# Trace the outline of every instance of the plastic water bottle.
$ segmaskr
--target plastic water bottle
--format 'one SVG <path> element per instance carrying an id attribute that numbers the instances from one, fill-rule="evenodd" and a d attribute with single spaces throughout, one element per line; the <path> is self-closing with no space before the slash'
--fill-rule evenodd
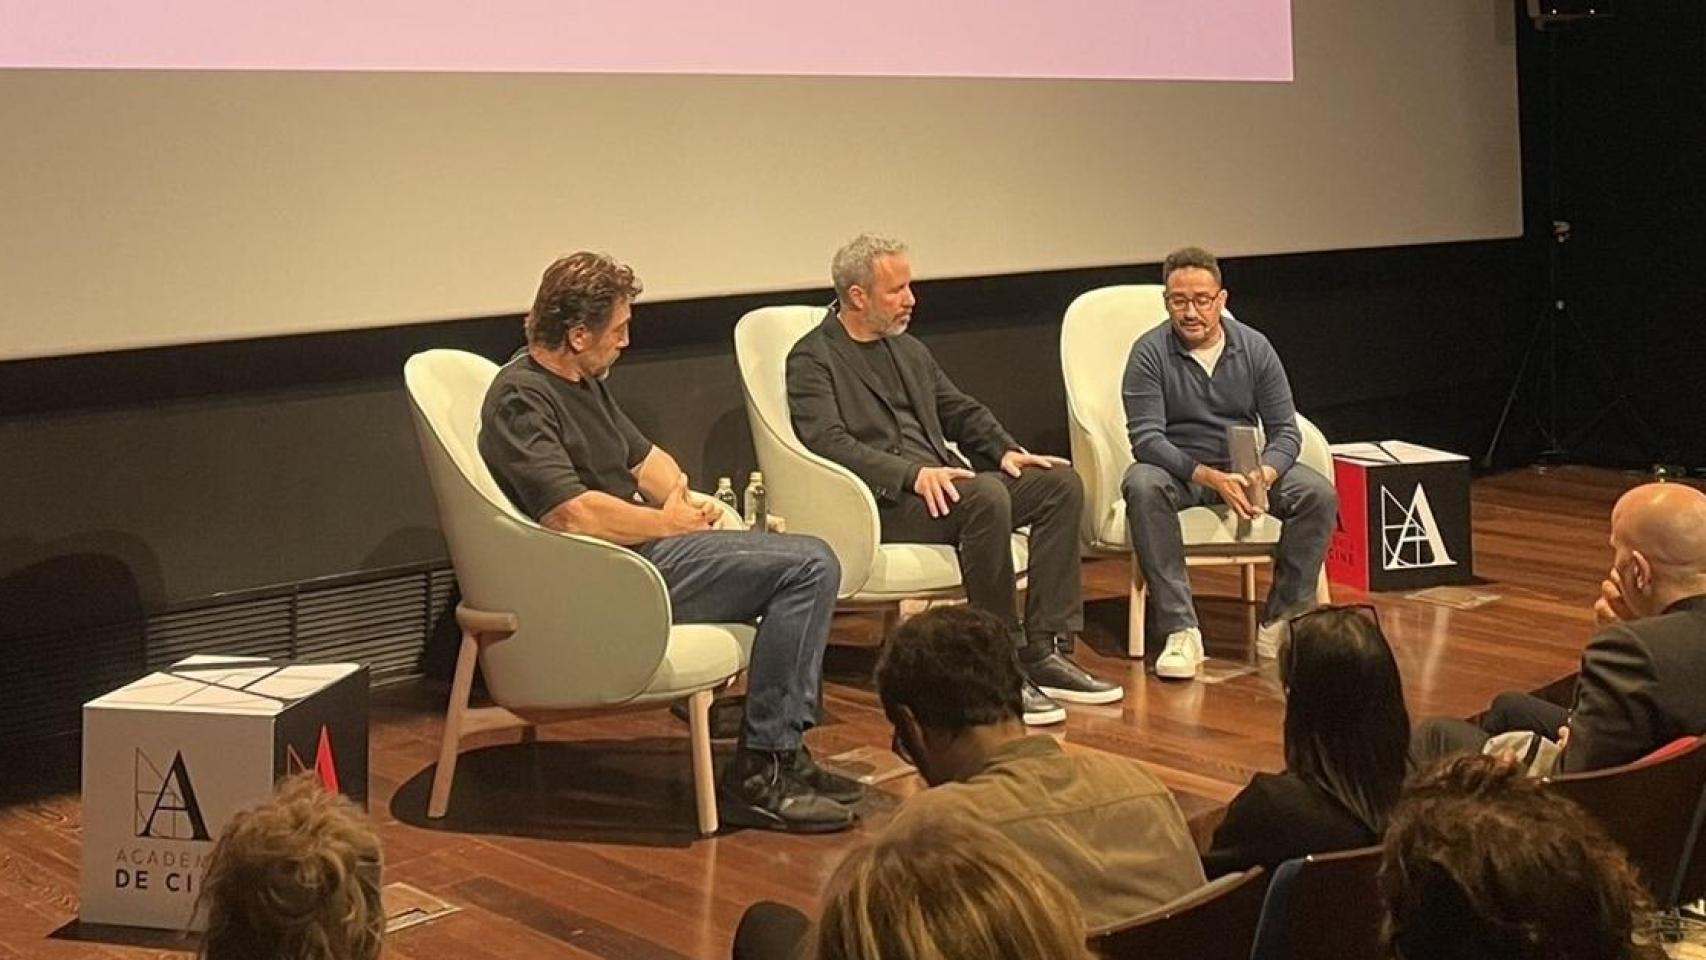
<path id="1" fill-rule="evenodd" d="M 753 471 L 744 492 L 744 519 L 749 529 L 761 532 L 767 530 L 768 507 L 767 494 L 760 471 Z"/>
<path id="2" fill-rule="evenodd" d="M 742 513 L 740 504 L 732 485 L 732 479 L 726 475 L 718 478 L 717 486 L 714 495 L 715 499 L 719 501 L 737 515 Z"/>

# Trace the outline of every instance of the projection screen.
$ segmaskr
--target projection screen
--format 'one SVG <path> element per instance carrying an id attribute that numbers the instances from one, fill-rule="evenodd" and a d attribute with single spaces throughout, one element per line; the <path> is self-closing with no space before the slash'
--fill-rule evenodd
<path id="1" fill-rule="evenodd" d="M 973 276 L 1154 260 L 1187 241 L 1235 256 L 1514 236 L 1520 225 L 1513 5 L 1490 0 L 1389 4 L 1352 0 L 1217 0 L 1194 4 L 1141 0 L 831 4 L 822 0 L 742 0 L 714 7 L 662 0 L 489 2 L 475 24 L 448 2 L 300 3 L 258 21 L 227 1 L 67 2 L 83 30 L 41 20 L 60 5 L 0 0 L 0 211 L 0 360 L 521 312 L 547 262 L 575 248 L 605 249 L 636 265 L 653 300 L 827 285 L 828 257 L 851 234 L 870 229 L 907 239 L 920 277 Z M 548 20 L 566 8 L 582 12 L 572 31 Z"/>

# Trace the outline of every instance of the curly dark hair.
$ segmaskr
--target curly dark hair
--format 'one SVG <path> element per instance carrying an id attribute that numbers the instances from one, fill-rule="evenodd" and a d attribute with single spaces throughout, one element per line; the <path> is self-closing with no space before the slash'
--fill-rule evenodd
<path id="1" fill-rule="evenodd" d="M 1472 755 L 1452 759 L 1417 778 L 1396 809 L 1386 839 L 1378 885 L 1386 910 L 1385 937 L 1394 957 L 1410 960 L 1620 960 L 1660 955 L 1635 942 L 1651 904 L 1623 852 L 1582 809 L 1538 780 L 1528 779 L 1520 766 L 1495 757 Z"/>
<path id="2" fill-rule="evenodd" d="M 630 267 L 605 254 L 582 251 L 559 259 L 544 271 L 533 306 L 525 321 L 528 343 L 554 350 L 562 347 L 569 330 L 582 325 L 595 334 L 610 323 L 617 303 L 637 299 L 644 287 Z"/>
<path id="3" fill-rule="evenodd" d="M 876 686 L 890 722 L 898 722 L 898 708 L 905 706 L 922 726 L 955 731 L 1022 716 L 1021 677 L 1016 648 L 1006 627 L 992 614 L 957 605 L 929 610 L 903 623 L 885 649 L 876 668 Z"/>

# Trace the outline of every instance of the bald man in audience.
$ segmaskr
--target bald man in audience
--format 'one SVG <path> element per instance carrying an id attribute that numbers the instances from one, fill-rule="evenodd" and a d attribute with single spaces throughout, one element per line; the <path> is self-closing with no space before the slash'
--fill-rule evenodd
<path id="1" fill-rule="evenodd" d="M 1599 628 L 1584 650 L 1572 706 L 1569 710 L 1525 693 L 1501 693 L 1479 725 L 1453 720 L 1430 720 L 1418 732 L 1417 750 L 1422 760 L 1481 748 L 1490 736 L 1515 730 L 1530 730 L 1557 739 L 1563 748 L 1555 770 L 1566 773 L 1600 769 L 1632 762 L 1676 739 L 1706 733 L 1706 493 L 1680 483 L 1653 483 L 1634 488 L 1619 499 L 1612 512 L 1610 543 L 1615 556 L 1594 609 Z"/>

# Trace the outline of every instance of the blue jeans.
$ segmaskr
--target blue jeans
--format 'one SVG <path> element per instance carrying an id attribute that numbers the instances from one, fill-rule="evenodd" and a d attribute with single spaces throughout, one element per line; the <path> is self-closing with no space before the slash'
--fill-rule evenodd
<path id="1" fill-rule="evenodd" d="M 822 659 L 837 598 L 841 570 L 838 561 L 826 543 L 811 536 L 737 531 L 710 531 L 656 539 L 633 548 L 658 567 L 668 588 L 675 623 L 759 622 L 748 671 L 748 692 L 741 743 L 749 749 L 790 752 L 801 745 L 803 731 L 814 722 L 820 683 Z"/>
<path id="2" fill-rule="evenodd" d="M 1188 577 L 1178 512 L 1193 506 L 1224 503 L 1215 490 L 1179 480 L 1157 465 L 1134 463 L 1126 472 L 1122 485 L 1132 545 L 1147 585 L 1155 624 L 1163 636 L 1197 624 Z M 1319 573 L 1337 516 L 1337 495 L 1331 480 L 1299 462 L 1282 474 L 1269 492 L 1269 511 L 1283 523 L 1275 553 L 1273 580 L 1262 618 L 1268 622 L 1314 607 Z"/>

